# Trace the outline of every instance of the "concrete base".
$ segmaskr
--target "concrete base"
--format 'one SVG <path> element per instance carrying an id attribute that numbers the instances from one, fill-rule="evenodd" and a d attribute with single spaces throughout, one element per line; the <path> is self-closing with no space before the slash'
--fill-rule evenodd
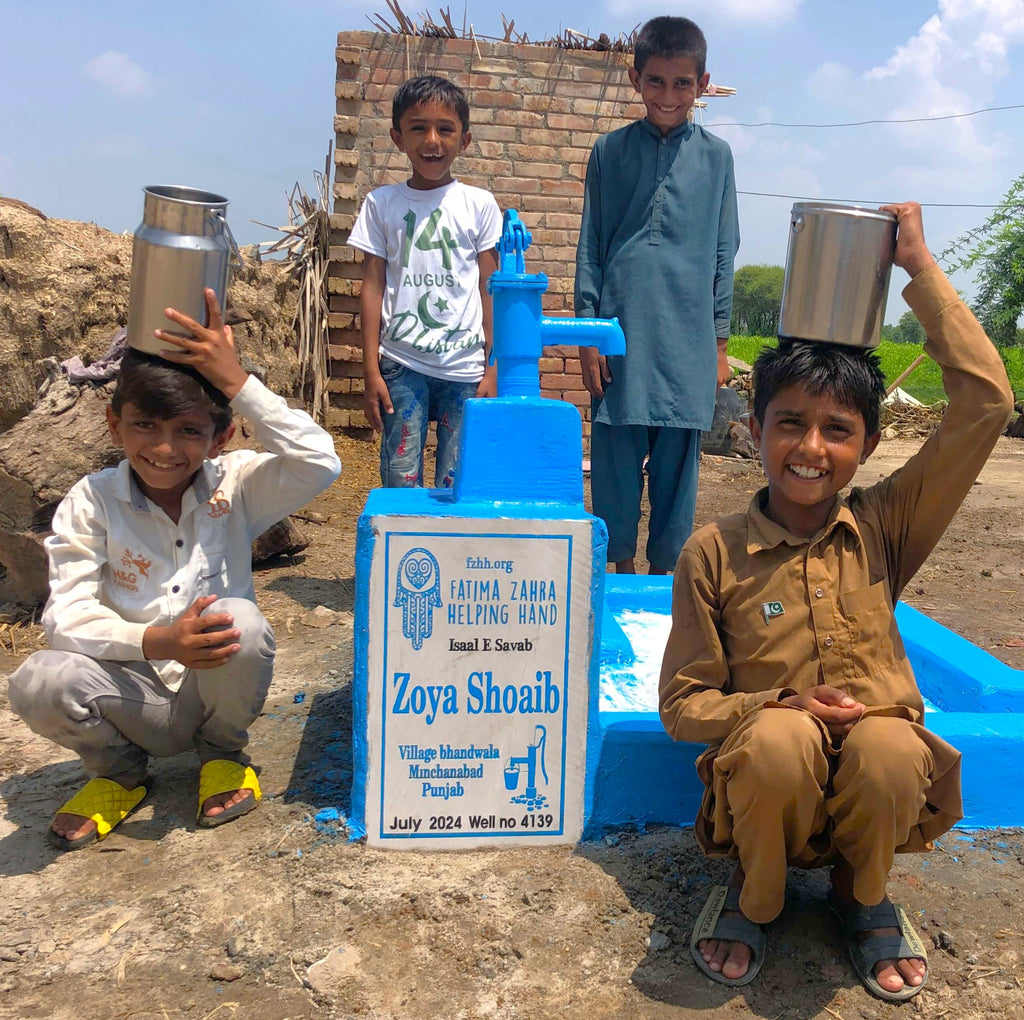
<path id="1" fill-rule="evenodd" d="M 942 711 L 927 713 L 927 726 L 963 752 L 964 828 L 1024 825 L 1024 676 L 907 605 L 897 605 L 897 621 L 923 696 Z M 662 728 L 657 712 L 603 712 L 599 713 L 600 744 L 592 810 L 586 835 L 593 839 L 611 826 L 655 824 L 692 825 L 703 791 L 693 766 L 704 745 L 672 742 Z M 632 651 L 615 617 L 628 609 L 669 615 L 671 606 L 671 577 L 608 575 L 601 634 L 601 669 L 628 662 Z"/>

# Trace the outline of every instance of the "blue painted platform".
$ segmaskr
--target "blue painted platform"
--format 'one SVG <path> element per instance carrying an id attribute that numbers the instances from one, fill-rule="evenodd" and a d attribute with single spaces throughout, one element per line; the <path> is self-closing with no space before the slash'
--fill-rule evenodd
<path id="1" fill-rule="evenodd" d="M 959 828 L 1024 826 L 1024 675 L 904 603 L 897 604 L 897 622 L 924 698 L 940 711 L 927 712 L 926 725 L 963 752 L 962 780 L 965 817 Z M 657 712 L 603 712 L 598 713 L 600 742 L 588 836 L 597 837 L 605 828 L 630 824 L 692 825 L 703 793 L 693 764 L 705 746 L 671 741 L 662 728 Z M 606 575 L 604 611 L 601 615 L 601 671 L 628 663 L 634 653 L 617 619 L 627 610 L 670 615 L 672 577 Z"/>

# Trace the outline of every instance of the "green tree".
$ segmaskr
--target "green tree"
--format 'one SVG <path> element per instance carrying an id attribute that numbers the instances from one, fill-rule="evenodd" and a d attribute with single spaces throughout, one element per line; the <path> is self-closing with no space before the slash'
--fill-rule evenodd
<path id="1" fill-rule="evenodd" d="M 973 307 L 976 314 L 996 346 L 1012 346 L 1020 343 L 1019 321 L 1024 308 L 1024 173 L 1012 183 L 997 207 L 982 226 L 958 238 L 943 255 L 943 259 L 954 256 L 958 259 L 950 265 L 950 272 L 960 268 L 977 269 L 978 292 Z M 969 245 L 973 245 L 965 255 L 959 253 Z"/>
<path id="2" fill-rule="evenodd" d="M 901 317 L 896 326 L 892 327 L 891 341 L 898 343 L 904 343 L 923 344 L 926 338 L 924 328 L 913 313 L 908 310 Z"/>
<path id="3" fill-rule="evenodd" d="M 776 336 L 781 305 L 784 270 L 781 265 L 746 265 L 735 271 L 731 332 L 739 335 Z"/>

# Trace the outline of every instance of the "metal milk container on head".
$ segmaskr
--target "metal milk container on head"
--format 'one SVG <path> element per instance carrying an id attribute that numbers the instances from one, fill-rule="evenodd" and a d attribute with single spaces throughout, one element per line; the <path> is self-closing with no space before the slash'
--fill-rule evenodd
<path id="1" fill-rule="evenodd" d="M 127 337 L 130 346 L 155 355 L 170 346 L 153 336 L 156 329 L 175 331 L 175 324 L 165 317 L 164 311 L 168 306 L 206 325 L 209 320 L 203 290 L 211 287 L 224 307 L 232 254 L 238 251 L 224 214 L 229 201 L 221 195 L 184 186 L 149 186 L 144 189 L 143 219 L 134 236 Z"/>
<path id="2" fill-rule="evenodd" d="M 780 338 L 824 342 L 874 349 L 879 343 L 896 243 L 896 216 L 891 212 L 860 206 L 823 202 L 806 202 L 793 205 L 778 332 Z"/>

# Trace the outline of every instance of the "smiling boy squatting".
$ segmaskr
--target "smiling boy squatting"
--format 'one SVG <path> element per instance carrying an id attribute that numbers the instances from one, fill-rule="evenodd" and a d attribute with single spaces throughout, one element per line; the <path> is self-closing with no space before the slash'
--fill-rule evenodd
<path id="1" fill-rule="evenodd" d="M 872 353 L 786 340 L 755 365 L 755 409 L 751 424 L 768 481 L 746 510 L 698 529 L 683 547 L 674 576 L 672 626 L 661 670 L 660 718 L 673 739 L 710 744 L 696 764 L 705 791 L 695 830 L 704 852 L 739 860 L 720 918 L 734 924 L 708 931 L 692 946 L 698 966 L 716 980 L 745 984 L 760 968 L 765 947 L 759 927 L 773 920 L 783 907 L 787 866 L 832 866 L 832 900 L 844 923 L 860 978 L 879 997 L 908 997 L 920 990 L 926 975 L 925 959 L 896 940 L 886 888 L 895 853 L 923 851 L 961 817 L 960 753 L 923 726 L 924 706 L 893 613 L 900 593 L 933 549 L 986 461 L 1012 410 L 1013 397 L 1000 356 L 925 246 L 919 205 L 889 206 L 899 223 L 895 262 L 913 277 L 902 294 L 927 331 L 926 352 L 941 366 L 948 405 L 940 426 L 903 468 L 872 486 L 840 494 L 879 442 L 878 407 L 885 385 Z"/>

